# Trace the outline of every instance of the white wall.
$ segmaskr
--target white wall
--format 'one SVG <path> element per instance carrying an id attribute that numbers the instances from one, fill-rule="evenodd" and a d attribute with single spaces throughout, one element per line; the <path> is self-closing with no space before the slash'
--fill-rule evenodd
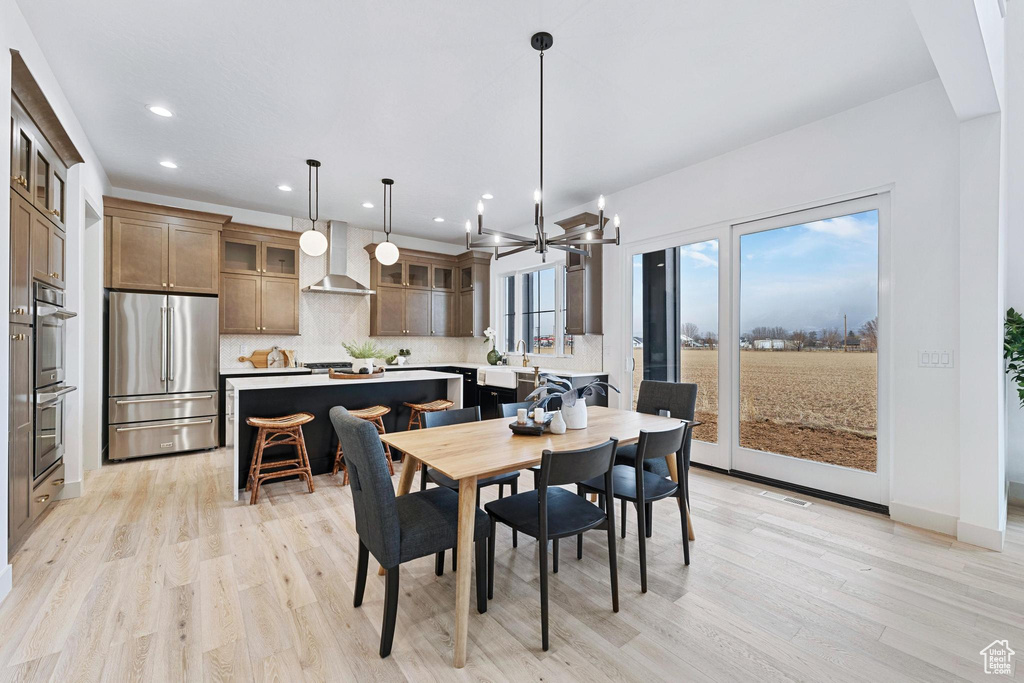
<path id="1" fill-rule="evenodd" d="M 83 276 L 81 243 L 85 217 L 85 196 L 100 200 L 109 187 L 109 181 L 84 132 L 60 89 L 21 12 L 14 0 L 0 0 L 0 93 L 10 92 L 11 59 L 9 50 L 13 48 L 19 51 L 85 161 L 71 170 L 68 181 L 66 281 L 69 289 L 68 306 L 74 308 L 80 306 Z M 82 467 L 82 448 L 81 393 L 71 394 L 66 403 L 67 426 L 65 459 L 66 467 L 66 494 L 76 494 L 81 489 Z M 0 301 L 9 300 L 9 202 L 0 202 Z M 80 318 L 69 326 L 68 383 L 81 386 L 83 358 L 79 350 L 83 322 Z M 7 530 L 8 496 L 8 455 L 6 444 L 0 455 L 0 529 Z M 0 550 L 0 600 L 10 590 L 11 574 L 4 541 Z M 0 411 L 0 433 L 8 433 L 8 395 L 6 390 L 2 392 L 3 405 Z M 9 360 L 7 352 L 0 354 L 0 385 L 6 387 L 9 383 Z M 6 96 L 0 97 L 0 120 L 9 121 L 11 100 Z M 0 177 L 9 177 L 10 156 L 5 153 L 0 156 Z M 8 339 L 9 329 L 6 315 L 0 323 L 4 339 Z M 5 125 L 5 143 L 3 149 L 9 149 L 9 126 Z"/>
<path id="2" fill-rule="evenodd" d="M 918 349 L 951 347 L 959 334 L 959 125 L 940 82 L 935 80 L 607 196 L 609 206 L 623 217 L 622 249 L 610 248 L 605 262 L 604 295 L 604 366 L 614 382 L 626 384 L 630 321 L 624 319 L 623 267 L 628 244 L 673 235 L 707 226 L 775 213 L 891 185 L 893 357 L 892 395 L 893 411 L 891 505 L 893 517 L 954 533 L 960 509 L 959 385 L 957 372 L 917 368 Z M 587 207 L 575 207 L 548 218 L 549 222 L 577 213 Z"/>

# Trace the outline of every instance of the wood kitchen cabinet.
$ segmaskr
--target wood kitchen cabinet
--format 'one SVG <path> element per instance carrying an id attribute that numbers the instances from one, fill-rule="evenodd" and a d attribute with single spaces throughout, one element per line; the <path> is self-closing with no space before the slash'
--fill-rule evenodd
<path id="1" fill-rule="evenodd" d="M 371 296 L 370 336 L 474 336 L 482 333 L 489 315 L 489 257 L 470 252 L 457 256 L 402 249 L 400 260 L 390 265 L 381 264 L 374 257 L 375 243 L 365 247 L 371 259 L 371 287 L 376 293 Z M 463 268 L 467 269 L 465 292 L 460 282 Z"/>
<path id="2" fill-rule="evenodd" d="M 34 385 L 32 367 L 33 349 L 32 326 L 12 323 L 10 330 L 9 438 L 8 450 L 9 502 L 8 506 L 9 526 L 9 548 L 15 547 L 29 530 L 32 520 L 32 507 L 31 502 L 33 471 L 33 420 L 34 414 L 32 402 Z"/>
<path id="3" fill-rule="evenodd" d="M 219 290 L 220 238 L 217 232 L 205 229 L 176 225 L 168 225 L 168 264 L 167 269 L 168 289 L 178 293 L 217 294 Z"/>
<path id="4" fill-rule="evenodd" d="M 299 284 L 297 279 L 284 277 L 261 277 L 260 311 L 260 332 L 266 334 L 294 335 L 299 333 Z"/>
<path id="5" fill-rule="evenodd" d="M 230 217 L 225 216 L 104 196 L 105 271 L 104 275 L 105 287 L 117 290 L 217 295 L 220 291 L 221 255 L 220 230 Z"/>
<path id="6" fill-rule="evenodd" d="M 29 324 L 33 322 L 33 302 L 32 281 L 33 271 L 30 253 L 32 223 L 34 214 L 32 207 L 20 194 L 12 190 L 10 197 L 10 322 Z"/>
<path id="7" fill-rule="evenodd" d="M 33 212 L 30 241 L 30 258 L 33 278 L 56 287 L 63 289 L 65 282 L 65 248 L 66 242 L 65 233 L 47 218 L 38 212 Z"/>
<path id="8" fill-rule="evenodd" d="M 565 334 L 602 334 L 602 298 L 603 254 L 601 245 L 594 245 L 588 258 L 580 254 L 566 253 L 566 269 L 565 292 L 566 296 L 565 323 Z M 582 226 L 593 226 L 595 236 L 599 239 L 603 237 L 603 229 L 598 228 L 599 216 L 588 211 L 556 222 L 566 232 Z"/>
<path id="9" fill-rule="evenodd" d="M 430 335 L 435 336 L 455 336 L 456 323 L 455 312 L 455 293 L 443 291 L 432 291 L 430 304 L 431 322 Z"/>
<path id="10" fill-rule="evenodd" d="M 221 277 L 221 287 L 219 304 L 220 332 L 224 334 L 257 334 L 261 332 L 261 315 L 262 277 L 255 275 L 242 275 L 223 273 Z"/>
<path id="11" fill-rule="evenodd" d="M 456 335 L 464 337 L 481 336 L 489 324 L 490 284 L 490 256 L 483 257 L 480 252 L 467 252 L 458 257 L 457 268 L 458 292 L 458 305 Z"/>
<path id="12" fill-rule="evenodd" d="M 35 179 L 34 166 L 36 155 L 36 148 L 34 128 L 28 115 L 17 98 L 12 98 L 11 111 L 11 188 L 30 202 L 34 202 L 34 192 L 33 183 Z"/>
<path id="13" fill-rule="evenodd" d="M 220 332 L 224 334 L 262 334 L 295 335 L 300 333 L 299 307 L 300 291 L 299 282 L 300 254 L 297 234 L 289 232 L 234 223 L 229 223 L 221 233 L 220 242 L 221 297 Z"/>
<path id="14" fill-rule="evenodd" d="M 112 221 L 110 283 L 111 288 L 116 289 L 151 291 L 167 291 L 169 263 L 168 224 L 161 222 L 114 217 Z"/>

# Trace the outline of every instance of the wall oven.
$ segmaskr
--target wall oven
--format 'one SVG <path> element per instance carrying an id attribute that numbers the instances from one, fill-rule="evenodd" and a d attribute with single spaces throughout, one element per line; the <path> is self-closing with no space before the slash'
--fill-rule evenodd
<path id="1" fill-rule="evenodd" d="M 64 307 L 65 293 L 61 290 L 39 283 L 35 284 L 35 385 L 36 389 L 65 381 L 66 320 L 77 315 Z"/>
<path id="2" fill-rule="evenodd" d="M 34 353 L 35 369 L 33 478 L 38 479 L 60 461 L 64 453 L 64 407 L 65 397 L 77 388 L 64 385 L 65 375 L 66 321 L 76 315 L 64 307 L 65 295 L 63 291 L 36 282 L 34 295 L 35 305 L 35 349 Z"/>
<path id="3" fill-rule="evenodd" d="M 36 389 L 34 437 L 34 467 L 33 478 L 36 479 L 42 476 L 64 456 L 64 401 L 66 395 L 76 390 L 76 388 L 62 385 L 55 385 L 44 389 Z"/>

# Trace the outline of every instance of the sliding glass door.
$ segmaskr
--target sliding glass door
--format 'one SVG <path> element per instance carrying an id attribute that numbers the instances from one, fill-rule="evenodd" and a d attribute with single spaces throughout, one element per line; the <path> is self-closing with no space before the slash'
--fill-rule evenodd
<path id="1" fill-rule="evenodd" d="M 633 406 L 643 378 L 688 382 L 698 385 L 696 416 L 703 424 L 694 431 L 694 461 L 873 503 L 888 503 L 887 341 L 888 317 L 888 195 L 876 195 L 770 218 L 702 230 L 678 239 L 637 247 L 630 256 L 632 269 L 631 328 Z"/>

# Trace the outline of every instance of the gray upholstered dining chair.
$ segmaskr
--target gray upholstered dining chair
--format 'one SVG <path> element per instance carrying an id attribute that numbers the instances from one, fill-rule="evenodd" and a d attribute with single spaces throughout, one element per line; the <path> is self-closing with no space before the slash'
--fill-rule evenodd
<path id="1" fill-rule="evenodd" d="M 348 468 L 359 546 L 353 605 L 358 608 L 362 602 L 370 553 L 386 571 L 385 606 L 379 653 L 382 658 L 391 653 L 396 620 L 399 591 L 399 568 L 402 563 L 455 547 L 457 540 L 458 494 L 444 486 L 396 497 L 377 429 L 371 422 L 352 416 L 344 407 L 331 408 L 330 418 L 341 443 Z M 488 516 L 477 508 L 475 520 L 477 608 L 480 613 L 486 612 L 486 542 L 489 532 Z"/>
<path id="2" fill-rule="evenodd" d="M 636 412 L 657 415 L 664 411 L 671 417 L 690 421 L 694 420 L 698 388 L 698 384 L 648 380 L 643 380 L 640 385 L 637 401 Z M 686 503 L 689 504 L 689 490 L 688 475 L 690 464 L 692 429 L 687 432 L 683 447 L 682 459 L 684 470 L 678 473 L 681 479 L 685 477 L 684 487 Z M 616 463 L 632 467 L 635 463 L 638 443 L 619 447 L 616 457 Z M 664 458 L 646 459 L 643 464 L 645 470 L 652 472 L 661 477 L 668 477 L 670 473 Z M 647 537 L 651 537 L 653 520 L 653 506 L 649 503 L 645 508 L 646 519 L 645 529 Z M 625 538 L 627 519 L 627 503 L 623 499 L 621 515 L 621 534 Z"/>

